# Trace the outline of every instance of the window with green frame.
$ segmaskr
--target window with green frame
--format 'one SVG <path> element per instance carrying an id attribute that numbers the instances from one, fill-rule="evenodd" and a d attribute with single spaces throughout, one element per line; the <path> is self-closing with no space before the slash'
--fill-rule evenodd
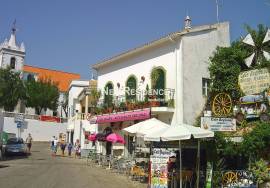
<path id="1" fill-rule="evenodd" d="M 113 105 L 113 84 L 109 82 L 110 83 L 107 83 L 104 89 L 105 89 L 104 98 L 104 105 L 107 107 L 112 107 Z"/>
<path id="2" fill-rule="evenodd" d="M 126 87 L 129 88 L 128 92 L 125 93 L 126 97 L 126 101 L 128 101 L 132 102 L 136 101 L 136 92 L 137 82 L 135 77 L 134 76 L 130 76 L 126 82 Z"/>
<path id="3" fill-rule="evenodd" d="M 158 94 L 156 95 L 158 99 L 164 99 L 165 97 L 165 71 L 161 68 L 156 68 L 154 69 L 153 69 L 151 73 L 151 77 L 152 89 L 159 91 L 162 91 L 163 89 L 163 92 L 158 92 Z"/>

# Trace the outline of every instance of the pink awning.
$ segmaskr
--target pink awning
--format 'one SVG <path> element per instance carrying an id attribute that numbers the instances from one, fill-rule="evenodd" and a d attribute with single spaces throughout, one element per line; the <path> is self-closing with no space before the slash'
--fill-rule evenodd
<path id="1" fill-rule="evenodd" d="M 127 112 L 121 113 L 112 114 L 97 116 L 96 119 L 96 123 L 103 123 L 114 122 L 127 121 L 140 120 L 149 119 L 151 115 L 150 114 L 150 109 L 148 108 L 149 109 L 145 109 L 138 111 Z"/>

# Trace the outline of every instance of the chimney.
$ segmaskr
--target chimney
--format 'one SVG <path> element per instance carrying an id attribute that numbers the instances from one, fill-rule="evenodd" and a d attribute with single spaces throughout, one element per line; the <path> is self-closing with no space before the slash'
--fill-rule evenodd
<path id="1" fill-rule="evenodd" d="M 192 28 L 191 25 L 191 20 L 189 16 L 187 15 L 185 19 L 185 29 L 187 29 L 187 30 Z"/>

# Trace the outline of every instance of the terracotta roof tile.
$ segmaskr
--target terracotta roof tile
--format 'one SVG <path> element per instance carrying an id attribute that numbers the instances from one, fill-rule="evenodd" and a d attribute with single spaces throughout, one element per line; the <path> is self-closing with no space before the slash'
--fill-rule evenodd
<path id="1" fill-rule="evenodd" d="M 37 74 L 39 79 L 45 78 L 49 78 L 50 79 L 54 82 L 58 83 L 58 87 L 61 92 L 65 92 L 68 91 L 69 85 L 70 84 L 72 80 L 76 80 L 80 79 L 80 75 L 79 74 L 71 73 L 49 69 L 37 67 L 26 65 L 24 65 L 24 72 L 34 73 Z"/>

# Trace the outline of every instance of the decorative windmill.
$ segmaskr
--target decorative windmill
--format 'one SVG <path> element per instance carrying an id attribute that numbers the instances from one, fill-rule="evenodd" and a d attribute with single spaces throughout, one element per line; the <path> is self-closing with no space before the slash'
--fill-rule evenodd
<path id="1" fill-rule="evenodd" d="M 254 41 L 250 33 L 243 39 L 243 43 L 244 43 L 251 47 L 252 51 L 252 54 L 248 56 L 245 60 L 246 65 L 249 67 L 253 64 L 259 63 L 261 62 L 255 62 L 257 61 L 259 56 L 262 55 L 266 60 L 270 60 L 270 51 L 268 46 L 268 50 L 266 49 L 267 47 L 265 44 L 270 41 L 270 29 L 267 30 L 269 31 L 267 31 L 263 41 L 262 40 L 261 48 L 258 48 L 254 42 Z"/>

